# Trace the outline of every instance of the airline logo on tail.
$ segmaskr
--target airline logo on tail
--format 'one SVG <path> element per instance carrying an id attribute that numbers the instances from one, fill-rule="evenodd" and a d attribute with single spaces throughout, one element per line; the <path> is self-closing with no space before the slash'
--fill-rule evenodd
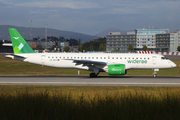
<path id="1" fill-rule="evenodd" d="M 22 43 L 21 43 L 18 47 L 20 51 L 24 46 Z"/>
<path id="2" fill-rule="evenodd" d="M 17 40 L 18 39 L 20 38 L 18 37 L 12 37 Z"/>

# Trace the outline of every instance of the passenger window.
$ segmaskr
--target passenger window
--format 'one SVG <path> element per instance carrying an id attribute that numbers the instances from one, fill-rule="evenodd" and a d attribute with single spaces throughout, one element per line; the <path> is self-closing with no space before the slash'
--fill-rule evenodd
<path id="1" fill-rule="evenodd" d="M 118 59 L 118 57 L 115 58 Z"/>
<path id="2" fill-rule="evenodd" d="M 98 57 L 95 58 L 98 59 Z"/>
<path id="3" fill-rule="evenodd" d="M 106 57 L 103 58 L 106 59 Z"/>

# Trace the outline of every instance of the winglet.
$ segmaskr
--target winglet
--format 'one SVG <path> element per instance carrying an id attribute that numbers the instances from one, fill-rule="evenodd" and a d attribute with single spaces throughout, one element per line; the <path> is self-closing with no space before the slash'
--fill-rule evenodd
<path id="1" fill-rule="evenodd" d="M 15 28 L 9 28 L 10 38 L 11 38 L 14 54 L 31 53 L 36 53 L 34 51 L 24 39 Z"/>

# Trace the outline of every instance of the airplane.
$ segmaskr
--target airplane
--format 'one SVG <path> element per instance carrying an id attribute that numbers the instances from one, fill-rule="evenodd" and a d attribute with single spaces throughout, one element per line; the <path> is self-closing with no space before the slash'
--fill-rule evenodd
<path id="1" fill-rule="evenodd" d="M 159 71 L 159 69 L 164 69 L 173 68 L 177 66 L 176 64 L 164 56 L 163 55 L 155 54 L 150 54 L 128 53 L 36 53 L 29 45 L 15 28 L 9 28 L 10 37 L 12 42 L 14 54 L 13 55 L 9 55 L 5 56 L 10 58 L 22 61 L 40 65 L 45 66 L 61 68 L 74 68 L 83 70 L 92 71 L 89 76 L 92 78 L 97 77 L 97 75 L 101 72 L 107 72 L 109 76 L 110 75 L 125 75 L 129 69 L 152 69 L 154 70 L 153 77 L 157 77 L 157 75 L 156 71 Z"/>

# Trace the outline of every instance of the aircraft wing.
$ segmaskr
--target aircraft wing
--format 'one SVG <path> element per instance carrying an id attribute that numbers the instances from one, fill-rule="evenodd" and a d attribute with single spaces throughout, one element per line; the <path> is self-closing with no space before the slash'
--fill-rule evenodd
<path id="1" fill-rule="evenodd" d="M 96 61 L 86 60 L 73 60 L 74 64 L 75 62 L 77 66 L 78 65 L 83 64 L 83 66 L 87 66 L 98 65 L 107 65 L 107 63 L 105 62 Z"/>
<path id="2" fill-rule="evenodd" d="M 102 68 L 108 64 L 105 62 L 96 61 L 88 60 L 73 60 L 74 63 L 76 63 L 76 65 L 80 65 L 89 67 L 93 67 L 101 69 Z"/>

